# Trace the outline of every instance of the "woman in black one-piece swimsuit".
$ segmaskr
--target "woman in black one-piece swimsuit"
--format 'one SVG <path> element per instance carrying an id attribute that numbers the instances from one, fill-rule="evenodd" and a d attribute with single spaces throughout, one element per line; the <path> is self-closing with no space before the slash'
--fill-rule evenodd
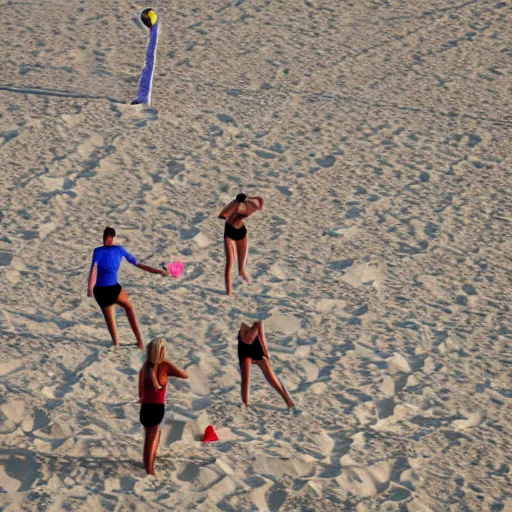
<path id="1" fill-rule="evenodd" d="M 224 243 L 226 256 L 225 279 L 226 291 L 229 296 L 232 292 L 232 285 L 231 270 L 234 262 L 238 260 L 238 267 L 240 276 L 246 281 L 250 283 L 250 279 L 246 271 L 246 264 L 248 252 L 248 241 L 247 230 L 243 222 L 247 218 L 254 212 L 263 208 L 263 199 L 260 197 L 248 197 L 244 194 L 238 194 L 236 198 L 223 208 L 218 217 L 226 220 L 224 234 Z"/>
<path id="2" fill-rule="evenodd" d="M 279 392 L 289 408 L 295 407 L 286 390 L 279 381 L 271 369 L 265 335 L 262 320 L 256 322 L 250 327 L 242 322 L 238 337 L 238 355 L 242 380 L 241 385 L 241 390 L 242 400 L 245 406 L 248 407 L 248 402 L 250 375 L 251 364 L 255 363 L 260 367 L 266 379 L 275 390 Z"/>

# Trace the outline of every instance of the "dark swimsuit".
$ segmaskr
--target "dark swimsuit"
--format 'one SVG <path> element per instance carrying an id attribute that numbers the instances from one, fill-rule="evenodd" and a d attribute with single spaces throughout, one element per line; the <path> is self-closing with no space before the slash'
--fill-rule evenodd
<path id="1" fill-rule="evenodd" d="M 245 238 L 247 234 L 247 230 L 245 225 L 238 229 L 231 225 L 226 222 L 225 227 L 224 235 L 225 239 L 226 237 L 231 239 L 235 241 L 239 241 Z"/>
<path id="2" fill-rule="evenodd" d="M 150 403 L 148 404 L 142 404 L 140 411 L 140 423 L 146 428 L 155 426 L 160 424 L 164 418 L 165 412 L 165 404 L 156 404 Z"/>
<path id="3" fill-rule="evenodd" d="M 232 225 L 226 222 L 225 226 L 224 237 L 230 238 L 235 241 L 239 241 L 243 239 L 247 234 L 247 229 L 245 225 L 240 228 L 236 228 Z M 239 220 L 247 217 L 247 215 L 241 214 L 237 214 L 238 216 L 235 221 L 235 224 Z"/>
<path id="4" fill-rule="evenodd" d="M 264 353 L 258 335 L 254 340 L 253 344 L 248 344 L 243 342 L 241 336 L 240 331 L 238 334 L 238 356 L 239 360 L 244 360 L 242 359 L 249 358 L 259 361 L 263 359 Z"/>
<path id="5" fill-rule="evenodd" d="M 162 422 L 165 412 L 165 400 L 167 384 L 156 389 L 150 379 L 146 377 L 143 383 L 143 389 L 140 413 L 140 422 L 145 428 L 157 426 Z"/>
<path id="6" fill-rule="evenodd" d="M 112 305 L 116 303 L 119 295 L 122 289 L 121 284 L 116 284 L 111 286 L 94 286 L 93 291 L 94 296 L 100 308 L 104 308 Z"/>

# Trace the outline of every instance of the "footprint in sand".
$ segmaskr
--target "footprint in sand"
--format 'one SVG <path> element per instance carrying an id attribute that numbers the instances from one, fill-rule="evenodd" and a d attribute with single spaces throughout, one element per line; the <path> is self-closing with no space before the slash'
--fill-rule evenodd
<path id="1" fill-rule="evenodd" d="M 0 364 L 0 376 L 3 377 L 18 369 L 21 365 L 21 361 L 17 360 L 10 360 L 12 361 L 8 361 L 1 363 Z"/>
<path id="2" fill-rule="evenodd" d="M 272 312 L 271 317 L 265 320 L 265 327 L 269 332 L 276 331 L 286 336 L 290 336 L 294 334 L 300 327 L 301 322 L 300 319 L 292 315 L 283 314 L 279 311 L 275 311 L 277 312 Z"/>
<path id="3" fill-rule="evenodd" d="M 25 416 L 25 412 L 26 408 L 24 402 L 20 400 L 9 399 L 0 406 L 0 412 L 6 419 L 7 417 L 7 422 L 2 422 L 1 428 L 2 432 L 5 429 L 10 430 L 22 422 Z"/>
<path id="4" fill-rule="evenodd" d="M 207 247 L 213 243 L 212 240 L 207 237 L 204 233 L 200 232 L 194 237 L 193 236 L 193 240 L 200 248 L 204 248 Z"/>
<path id="5" fill-rule="evenodd" d="M 353 494 L 360 497 L 373 497 L 385 490 L 388 486 L 393 466 L 389 461 L 382 461 L 368 467 L 356 466 L 350 467 L 344 470 L 336 479 L 342 488 Z"/>
<path id="6" fill-rule="evenodd" d="M 472 414 L 468 414 L 466 419 L 455 420 L 452 424 L 455 429 L 461 431 L 467 430 L 475 427 L 481 424 L 484 418 L 483 414 L 479 413 L 474 413 Z"/>
<path id="7" fill-rule="evenodd" d="M 22 492 L 30 490 L 35 481 L 39 478 L 40 474 L 41 466 L 36 460 L 34 455 L 26 450 L 22 450 L 28 453 L 24 456 L 12 455 L 4 459 L 5 456 L 0 457 L 1 465 L 4 469 L 0 473 L 0 487 L 7 492 Z"/>
<path id="8" fill-rule="evenodd" d="M 411 366 L 407 360 L 399 353 L 395 353 L 389 360 L 389 366 L 390 370 L 394 373 L 402 373 L 406 374 L 411 372 Z"/>
<path id="9" fill-rule="evenodd" d="M 48 425 L 50 421 L 46 413 L 41 409 L 37 409 L 32 413 L 25 416 L 21 424 L 22 430 L 26 432 L 35 432 L 42 429 Z"/>
<path id="10" fill-rule="evenodd" d="M 367 286 L 372 286 L 377 289 L 380 287 L 383 280 L 383 274 L 379 265 L 377 262 L 365 263 L 354 265 L 347 269 L 341 279 L 348 284 L 356 288 Z"/>

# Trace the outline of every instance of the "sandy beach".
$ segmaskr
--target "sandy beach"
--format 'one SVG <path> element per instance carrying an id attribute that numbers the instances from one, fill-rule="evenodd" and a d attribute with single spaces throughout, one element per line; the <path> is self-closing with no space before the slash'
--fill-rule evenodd
<path id="1" fill-rule="evenodd" d="M 4 3 L 0 80 L 0 511 L 133 511 L 512 512 L 512 389 L 511 323 L 512 279 L 512 20 L 509 1 L 252 1 L 125 1 L 41 1 Z M 114 350 L 99 307 L 86 293 L 92 252 L 108 224 L 117 229 L 116 241 L 149 266 L 180 259 L 186 266 L 185 276 L 176 280 L 148 274 L 124 262 L 119 280 L 132 299 L 145 342 L 160 334 L 166 338 L 171 359 L 189 373 L 190 380 L 170 383 L 155 478 L 146 475 L 142 462 L 143 429 L 138 420 L 137 373 L 144 361 L 123 312 L 117 312 L 121 349 Z M 265 197 L 265 208 L 247 220 L 250 248 L 247 268 L 253 283 L 235 279 L 233 297 L 225 295 L 222 207 L 239 192 Z M 290 412 L 253 366 L 249 409 L 242 408 L 236 338 L 241 321 L 264 320 L 273 367 L 297 406 Z M 159 13 L 160 34 L 151 106 L 133 105 L 149 34 L 138 18 L 142 9 L 151 6 Z M 221 440 L 204 446 L 200 434 L 211 423 Z"/>

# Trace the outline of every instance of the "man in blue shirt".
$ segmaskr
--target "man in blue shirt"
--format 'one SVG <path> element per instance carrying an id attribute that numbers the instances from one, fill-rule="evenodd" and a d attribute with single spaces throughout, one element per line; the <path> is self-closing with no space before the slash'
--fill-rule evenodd
<path id="1" fill-rule="evenodd" d="M 133 307 L 127 294 L 116 279 L 123 256 L 130 263 L 145 271 L 165 276 L 169 275 L 166 271 L 153 268 L 137 262 L 135 258 L 121 246 L 114 245 L 115 230 L 109 226 L 104 230 L 103 239 L 103 245 L 94 249 L 88 283 L 88 297 L 94 296 L 101 309 L 114 344 L 117 348 L 119 342 L 115 319 L 115 305 L 117 304 L 124 308 L 132 330 L 137 340 L 137 347 L 143 350 L 144 346 Z"/>

